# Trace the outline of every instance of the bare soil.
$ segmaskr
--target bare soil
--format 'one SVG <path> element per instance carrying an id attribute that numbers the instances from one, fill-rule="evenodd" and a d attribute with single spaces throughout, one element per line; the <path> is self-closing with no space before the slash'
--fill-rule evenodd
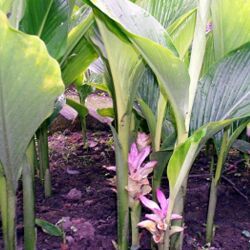
<path id="1" fill-rule="evenodd" d="M 110 250 L 114 249 L 112 241 L 116 241 L 116 194 L 110 180 L 115 175 L 104 167 L 106 166 L 115 165 L 115 159 L 110 131 L 95 132 L 87 132 L 87 139 L 89 147 L 84 147 L 81 132 L 66 131 L 54 133 L 49 139 L 50 151 L 50 165 L 52 176 L 53 193 L 52 197 L 45 199 L 43 193 L 43 188 L 38 178 L 36 178 L 36 217 L 47 220 L 54 224 L 61 220 L 66 237 L 66 245 L 62 245 L 62 238 L 50 236 L 37 228 L 37 250 L 44 250 L 105 250 Z M 214 243 L 211 249 L 234 250 L 250 250 L 250 239 L 241 233 L 245 230 L 250 232 L 250 206 L 249 202 L 250 196 L 250 175 L 240 157 L 238 152 L 232 152 L 227 163 L 219 192 L 216 217 L 216 230 Z M 206 244 L 204 238 L 210 179 L 209 174 L 209 160 L 201 153 L 193 168 L 189 180 L 185 213 L 186 226 L 183 250 L 200 249 Z M 19 249 L 22 249 L 23 232 L 22 217 L 22 193 L 20 185 L 18 194 L 17 236 Z M 142 229 L 141 234 L 141 250 L 150 249 L 150 234 Z M 167 182 L 164 178 L 163 190 L 167 193 Z M 3 249 L 2 236 L 0 231 L 0 249 Z"/>

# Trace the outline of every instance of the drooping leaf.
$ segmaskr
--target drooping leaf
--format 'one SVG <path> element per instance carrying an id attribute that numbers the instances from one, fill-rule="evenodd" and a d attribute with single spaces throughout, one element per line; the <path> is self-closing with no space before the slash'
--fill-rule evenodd
<path id="1" fill-rule="evenodd" d="M 159 21 L 162 25 L 162 26 L 166 28 L 175 21 L 181 16 L 189 11 L 196 6 L 196 1 L 194 0 L 137 0 L 136 3 L 137 4 L 142 7 L 146 10 Z"/>
<path id="2" fill-rule="evenodd" d="M 211 11 L 212 9 L 213 31 L 214 39 L 215 55 L 216 61 L 220 59 L 226 55 L 226 54 L 235 49 L 250 41 L 250 0 L 239 0 L 235 1 L 229 0 L 212 0 Z"/>
<path id="3" fill-rule="evenodd" d="M 147 66 L 146 66 L 143 74 L 140 80 L 140 83 L 138 89 L 138 94 L 139 98 L 143 100 L 145 104 L 147 104 L 154 114 L 157 112 L 157 105 L 160 94 L 160 92 L 156 77 L 155 76 L 151 69 Z"/>
<path id="4" fill-rule="evenodd" d="M 113 119 L 115 118 L 115 116 L 114 109 L 112 108 L 104 108 L 102 109 L 97 109 L 97 113 L 102 116 L 105 117 L 109 117 Z"/>
<path id="5" fill-rule="evenodd" d="M 77 112 L 81 118 L 83 118 L 87 116 L 88 112 L 87 108 L 82 104 L 73 99 L 69 98 L 66 98 L 66 101 L 67 105 L 68 105 L 77 111 Z"/>
<path id="6" fill-rule="evenodd" d="M 89 41 L 87 40 L 86 35 L 89 31 L 94 21 L 93 16 L 91 13 L 75 27 L 70 31 L 68 38 L 67 47 L 62 59 L 61 58 L 60 63 L 62 70 L 62 74 L 65 85 L 67 86 L 75 81 L 79 75 L 85 71 L 93 61 L 95 61 L 98 57 L 98 55 Z"/>
<path id="7" fill-rule="evenodd" d="M 66 41 L 69 27 L 70 15 L 70 7 L 67 0 L 26 0 L 25 5 L 25 13 L 20 25 L 20 30 L 26 33 L 39 36 L 46 44 L 49 52 L 54 58 L 59 59 L 63 54 L 66 48 Z"/>
<path id="8" fill-rule="evenodd" d="M 190 131 L 194 131 L 203 125 L 209 122 L 235 118 L 239 118 L 247 116 L 250 116 L 250 42 L 236 51 L 233 52 L 216 64 L 200 81 L 198 87 L 192 112 Z"/>
<path id="9" fill-rule="evenodd" d="M 63 233 L 62 229 L 61 229 L 57 226 L 47 221 L 40 219 L 36 218 L 35 220 L 35 224 L 40 227 L 41 227 L 42 230 L 46 233 L 52 236 L 61 237 L 63 237 Z"/>
<path id="10" fill-rule="evenodd" d="M 243 153 L 249 154 L 250 156 L 250 143 L 246 141 L 242 140 L 236 140 L 233 144 L 232 146 L 233 148 L 238 150 Z"/>
<path id="11" fill-rule="evenodd" d="M 97 19 L 97 23 L 104 43 L 110 67 L 115 90 L 117 106 L 118 114 L 120 120 L 128 112 L 132 112 L 133 103 L 136 93 L 138 85 L 138 80 L 139 80 L 144 68 L 143 62 L 139 54 L 133 47 L 129 41 L 125 39 L 121 39 L 113 33 L 107 29 L 107 28 L 102 21 L 103 20 Z"/>
<path id="12" fill-rule="evenodd" d="M 43 121 L 52 113 L 54 104 L 56 97 L 62 93 L 64 89 L 59 66 L 55 60 L 50 57 L 44 44 L 39 38 L 22 33 L 11 28 L 6 16 L 0 11 L 0 108 L 0 160 L 3 166 L 8 181 L 12 186 L 14 191 L 21 172 L 21 163 L 27 147 L 36 130 Z"/>
<path id="13" fill-rule="evenodd" d="M 89 114 L 98 120 L 103 123 L 111 124 L 114 118 L 113 106 L 113 102 L 111 97 L 107 96 L 101 96 L 96 94 L 92 94 L 88 96 L 85 101 L 85 106 L 87 107 Z"/>

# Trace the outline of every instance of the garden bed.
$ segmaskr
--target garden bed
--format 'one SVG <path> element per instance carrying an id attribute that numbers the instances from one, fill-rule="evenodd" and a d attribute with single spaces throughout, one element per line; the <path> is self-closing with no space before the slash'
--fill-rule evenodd
<path id="1" fill-rule="evenodd" d="M 67 131 L 54 133 L 49 139 L 50 151 L 50 166 L 52 174 L 53 194 L 51 198 L 43 199 L 43 189 L 38 179 L 36 181 L 36 217 L 56 223 L 62 219 L 68 247 L 72 250 L 89 250 L 114 249 L 111 241 L 116 241 L 116 194 L 110 180 L 115 175 L 103 166 L 115 165 L 115 161 L 111 134 L 105 131 L 87 134 L 89 147 L 84 148 L 81 133 Z M 246 171 L 243 162 L 239 162 L 239 156 L 237 152 L 232 152 L 229 159 L 219 192 L 216 220 L 217 227 L 213 249 L 238 250 L 248 250 L 250 246 L 250 239 L 242 234 L 243 230 L 250 231 L 250 206 L 246 198 L 250 198 L 250 173 Z M 205 156 L 201 154 L 195 164 L 192 171 L 189 181 L 185 215 L 186 226 L 185 230 L 184 249 L 201 249 L 204 244 L 205 224 L 209 187 L 209 177 L 208 173 L 209 163 Z M 48 235 L 38 228 L 37 250 L 68 249 L 62 246 L 62 238 Z M 23 234 L 21 200 L 22 195 L 20 186 L 18 193 L 18 212 L 17 221 L 18 247 L 22 250 L 22 238 Z M 142 249 L 150 249 L 150 235 L 142 229 L 141 236 Z M 0 249 L 4 248 L 1 235 Z M 167 183 L 163 183 L 164 188 L 166 193 Z M 238 168 L 233 167 L 238 163 Z"/>

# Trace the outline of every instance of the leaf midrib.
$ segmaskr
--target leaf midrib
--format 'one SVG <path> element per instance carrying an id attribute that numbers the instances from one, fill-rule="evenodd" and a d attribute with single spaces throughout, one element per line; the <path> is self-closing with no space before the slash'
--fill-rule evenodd
<path id="1" fill-rule="evenodd" d="M 46 13 L 44 17 L 40 27 L 38 31 L 37 36 L 41 37 L 41 35 L 43 31 L 45 24 L 47 20 L 47 18 L 53 3 L 53 0 L 51 0 Z"/>

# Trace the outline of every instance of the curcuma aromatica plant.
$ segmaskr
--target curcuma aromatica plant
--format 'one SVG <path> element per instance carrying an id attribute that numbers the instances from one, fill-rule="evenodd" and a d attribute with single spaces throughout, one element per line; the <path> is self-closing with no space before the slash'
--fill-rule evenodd
<path id="1" fill-rule="evenodd" d="M 87 110 L 83 104 L 86 90 L 83 85 L 88 67 L 98 58 L 95 67 L 101 62 L 101 69 L 99 73 L 104 84 L 99 84 L 99 88 L 108 92 L 113 100 L 114 108 L 99 110 L 99 115 L 110 116 L 116 120 L 107 119 L 113 133 L 115 144 L 117 182 L 118 234 L 117 249 L 126 250 L 130 247 L 130 231 L 131 233 L 131 249 L 139 249 L 139 226 L 148 229 L 159 249 L 182 249 L 185 215 L 183 211 L 189 172 L 196 157 L 204 145 L 212 141 L 214 152 L 211 158 L 218 154 L 218 162 L 210 167 L 212 178 L 207 223 L 207 242 L 211 243 L 212 239 L 217 190 L 226 156 L 232 144 L 246 127 L 250 119 L 250 20 L 249 16 L 250 0 L 134 0 L 87 0 L 81 1 L 67 0 L 17 0 L 0 1 L 0 180 L 0 205 L 5 245 L 6 250 L 15 249 L 15 194 L 18 181 L 22 174 L 24 200 L 25 249 L 35 249 L 33 180 L 36 151 L 33 146 L 38 139 L 40 164 L 39 173 L 44 182 L 46 194 L 50 194 L 46 140 L 49 117 L 52 113 L 54 101 L 63 91 L 64 87 L 74 83 L 78 90 L 83 92 L 82 104 L 67 99 L 67 103 L 76 109 L 84 122 Z M 169 198 L 160 190 L 161 180 L 166 168 L 169 187 Z M 138 115 L 146 120 L 150 136 L 138 132 Z M 141 222 L 141 204 L 152 211 Z M 153 177 L 152 188 L 148 177 L 152 173 Z M 152 191 L 153 201 L 146 197 Z"/>

